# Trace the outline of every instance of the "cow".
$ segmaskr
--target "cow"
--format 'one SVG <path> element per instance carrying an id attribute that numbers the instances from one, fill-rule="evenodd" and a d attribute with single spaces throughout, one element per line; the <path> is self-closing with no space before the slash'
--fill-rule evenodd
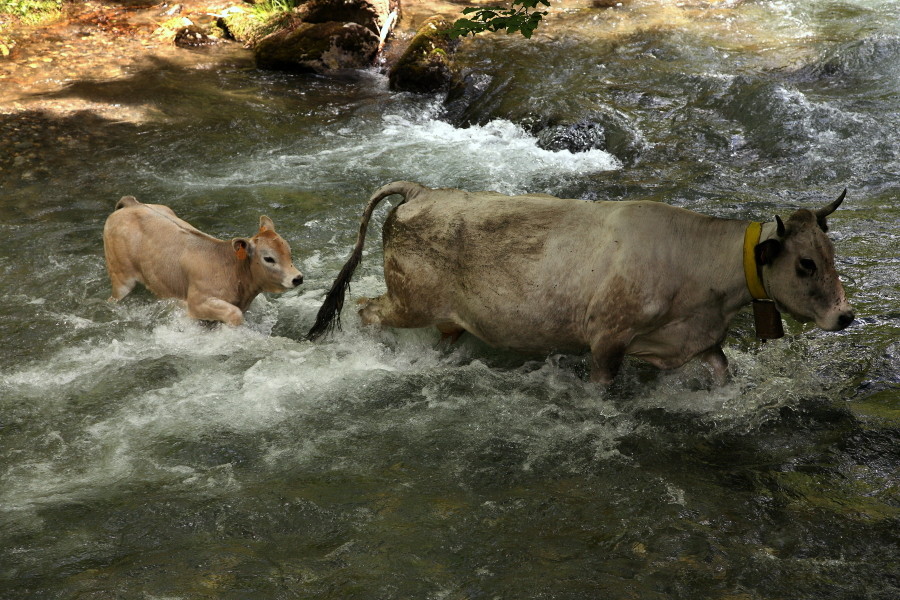
<path id="1" fill-rule="evenodd" d="M 120 199 L 104 225 L 103 238 L 106 263 L 112 287 L 110 302 L 119 302 L 140 282 L 159 298 L 176 298 L 185 302 L 190 316 L 199 320 L 218 321 L 235 326 L 243 323 L 243 313 L 260 292 L 282 293 L 301 284 L 304 276 L 292 263 L 290 247 L 276 232 L 273 221 L 267 216 L 260 216 L 258 233 L 250 238 L 236 238 L 227 242 L 205 234 L 180 218 L 167 206 L 141 203 L 131 195 Z"/>
<path id="2" fill-rule="evenodd" d="M 403 198 L 389 214 L 383 228 L 385 294 L 373 299 L 361 298 L 359 313 L 364 324 L 401 328 L 433 326 L 451 339 L 466 331 L 492 346 L 534 353 L 591 351 L 591 381 L 610 385 L 628 354 L 663 369 L 677 368 L 695 357 L 705 362 L 719 385 L 727 381 L 727 360 L 721 348 L 730 320 L 759 293 L 773 301 L 776 308 L 828 331 L 844 330 L 855 318 L 835 269 L 832 245 L 826 235 L 826 219 L 842 202 L 846 193 L 819 211 L 797 210 L 787 220 L 761 223 L 719 218 L 652 201 L 586 201 L 535 194 L 509 196 L 491 192 L 471 193 L 454 189 L 431 189 L 412 182 L 397 181 L 375 191 L 364 211 L 355 247 L 327 295 L 308 336 L 314 340 L 339 324 L 340 312 L 352 274 L 360 260 L 368 223 L 377 204 L 396 193 Z"/>

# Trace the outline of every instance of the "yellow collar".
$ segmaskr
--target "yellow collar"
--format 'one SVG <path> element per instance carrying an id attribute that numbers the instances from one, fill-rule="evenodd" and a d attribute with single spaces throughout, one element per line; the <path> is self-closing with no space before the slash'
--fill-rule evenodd
<path id="1" fill-rule="evenodd" d="M 754 252 L 755 247 L 758 243 L 761 235 L 762 223 L 756 222 L 752 222 L 748 226 L 745 232 L 743 250 L 743 262 L 744 270 L 747 286 L 753 298 L 757 300 L 769 298 L 763 285 L 760 274 L 760 270 L 756 262 Z"/>

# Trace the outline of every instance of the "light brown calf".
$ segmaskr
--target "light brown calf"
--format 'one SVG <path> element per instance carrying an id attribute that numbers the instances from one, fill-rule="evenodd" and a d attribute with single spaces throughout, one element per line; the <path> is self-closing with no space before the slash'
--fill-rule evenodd
<path id="1" fill-rule="evenodd" d="M 185 302 L 190 316 L 197 319 L 219 321 L 238 326 L 243 320 L 243 313 L 260 292 L 282 293 L 302 283 L 303 275 L 292 263 L 290 247 L 275 231 L 273 221 L 265 216 L 260 216 L 260 228 L 255 236 L 224 241 L 205 234 L 177 216 L 166 206 L 141 203 L 131 196 L 124 196 L 106 222 L 103 235 L 106 262 L 112 286 L 111 302 L 121 301 L 139 282 L 160 298 L 177 298 Z"/>

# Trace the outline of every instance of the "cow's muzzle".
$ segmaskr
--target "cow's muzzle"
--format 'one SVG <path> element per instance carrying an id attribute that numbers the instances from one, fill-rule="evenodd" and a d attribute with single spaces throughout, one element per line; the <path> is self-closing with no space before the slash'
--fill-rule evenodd
<path id="1" fill-rule="evenodd" d="M 842 330 L 848 327 L 855 319 L 855 314 L 851 311 L 846 311 L 841 313 L 838 317 L 837 322 L 837 330 Z"/>
<path id="2" fill-rule="evenodd" d="M 831 317 L 823 323 L 821 320 L 817 320 L 817 325 L 822 329 L 826 331 L 839 331 L 847 328 L 855 319 L 855 313 L 851 310 L 844 310 Z"/>

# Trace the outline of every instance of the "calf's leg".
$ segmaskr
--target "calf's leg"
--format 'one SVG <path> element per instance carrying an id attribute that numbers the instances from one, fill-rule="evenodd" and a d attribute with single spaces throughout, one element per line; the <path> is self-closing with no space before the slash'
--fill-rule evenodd
<path id="1" fill-rule="evenodd" d="M 235 306 L 221 299 L 210 297 L 199 297 L 189 296 L 187 303 L 189 316 L 201 320 L 220 321 L 233 326 L 237 326 L 243 323 L 243 313 Z"/>
<path id="2" fill-rule="evenodd" d="M 119 252 L 115 241 L 108 240 L 105 235 L 104 240 L 104 251 L 106 267 L 110 280 L 112 292 L 108 302 L 117 302 L 129 294 L 140 280 L 139 272 L 128 258 L 126 253 Z"/>
<path id="3" fill-rule="evenodd" d="M 110 270 L 109 273 L 112 291 L 111 295 L 108 300 L 110 302 L 118 302 L 130 293 L 139 281 L 135 278 L 126 278 L 119 275 Z"/>

